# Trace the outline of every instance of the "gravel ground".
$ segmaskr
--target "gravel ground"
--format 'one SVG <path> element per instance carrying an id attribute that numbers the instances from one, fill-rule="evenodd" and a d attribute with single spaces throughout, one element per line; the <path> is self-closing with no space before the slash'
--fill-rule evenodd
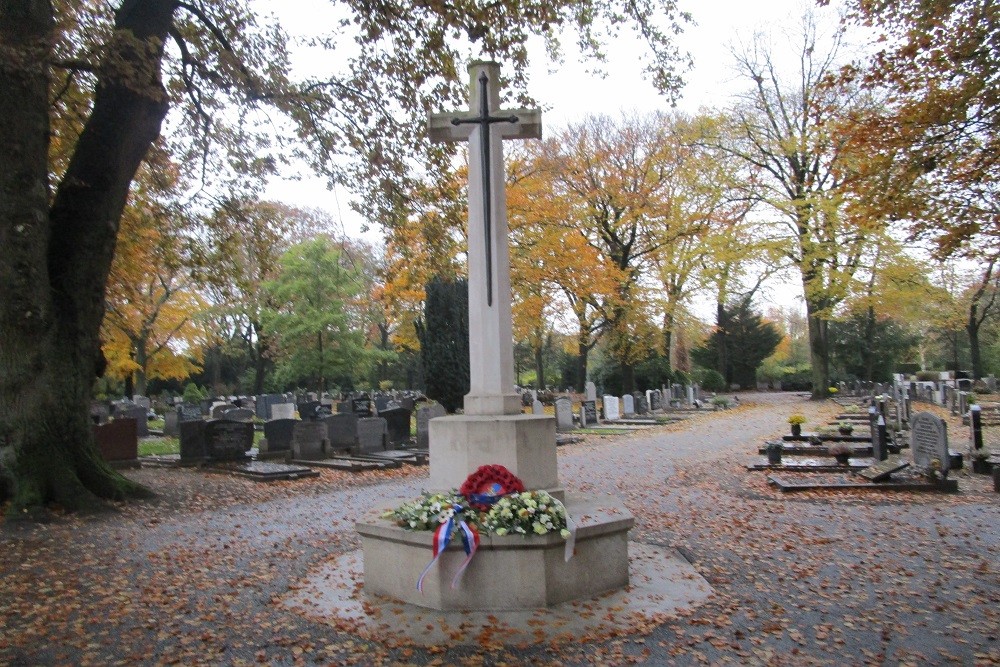
<path id="1" fill-rule="evenodd" d="M 357 475 L 324 471 L 319 479 L 267 484 L 189 470 L 148 469 L 128 473 L 157 491 L 157 500 L 120 506 L 112 513 L 89 517 L 67 516 L 45 525 L 5 525 L 0 533 L 0 664 L 491 664 L 1000 664 L 1000 498 L 986 477 L 959 473 L 959 494 L 847 491 L 782 494 L 766 484 L 766 475 L 743 468 L 763 441 L 786 433 L 789 413 L 805 413 L 809 428 L 826 422 L 838 409 L 831 403 L 814 403 L 792 394 L 748 394 L 737 409 L 700 414 L 684 422 L 621 436 L 593 436 L 559 449 L 560 480 L 568 490 L 611 492 L 623 498 L 638 519 L 632 540 L 678 549 L 715 588 L 710 601 L 673 618 L 638 618 L 631 633 L 527 646 L 474 648 L 393 646 L 355 636 L 348 628 L 317 624 L 281 608 L 276 602 L 318 564 L 359 546 L 352 522 L 359 513 L 418 493 L 426 480 L 426 468 Z M 959 423 L 950 424 L 953 443 L 965 437 Z"/>

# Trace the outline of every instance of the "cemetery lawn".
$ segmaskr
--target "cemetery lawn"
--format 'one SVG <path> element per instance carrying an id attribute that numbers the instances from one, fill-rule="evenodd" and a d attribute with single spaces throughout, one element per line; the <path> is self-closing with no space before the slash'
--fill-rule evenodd
<path id="1" fill-rule="evenodd" d="M 174 437 L 148 437 L 146 438 L 141 438 L 138 443 L 138 452 L 139 456 L 151 456 L 171 454 L 180 454 L 180 448 L 179 439 Z"/>
<path id="2" fill-rule="evenodd" d="M 623 499 L 637 519 L 630 540 L 678 551 L 714 589 L 713 598 L 670 616 L 621 618 L 618 632 L 580 636 L 559 635 L 520 646 L 504 646 L 502 624 L 489 636 L 467 645 L 459 627 L 451 644 L 425 648 L 403 636 L 360 637 L 351 623 L 332 617 L 321 622 L 288 610 L 280 601 L 318 567 L 360 547 L 353 521 L 365 511 L 387 509 L 418 494 L 428 480 L 425 466 L 355 474 L 324 469 L 318 478 L 266 484 L 192 469 L 144 469 L 124 472 L 159 494 L 152 500 L 117 506 L 106 514 L 58 516 L 52 523 L 0 525 L 0 664 L 435 664 L 440 665 L 607 664 L 870 665 L 1000 664 L 1000 498 L 987 477 L 959 471 L 960 493 L 943 495 L 905 492 L 837 491 L 783 494 L 766 484 L 766 474 L 744 469 L 764 440 L 778 438 L 788 431 L 787 415 L 800 411 L 813 424 L 822 424 L 837 412 L 833 403 L 812 403 L 792 394 L 746 395 L 738 407 L 623 436 L 588 435 L 559 449 L 560 482 L 571 491 L 613 494 Z M 966 429 L 949 420 L 952 449 L 964 449 Z"/>

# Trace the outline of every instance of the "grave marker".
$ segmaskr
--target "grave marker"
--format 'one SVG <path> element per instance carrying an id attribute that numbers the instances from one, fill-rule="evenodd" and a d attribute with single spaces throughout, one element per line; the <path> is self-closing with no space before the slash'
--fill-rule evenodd
<path id="1" fill-rule="evenodd" d="M 950 463 L 950 459 L 948 451 L 947 424 L 943 420 L 928 412 L 922 412 L 915 414 L 911 422 L 911 448 L 914 465 L 924 471 L 931 470 L 933 461 L 938 461 L 941 475 L 946 477 Z"/>
<path id="2" fill-rule="evenodd" d="M 215 461 L 240 461 L 249 458 L 248 453 L 253 446 L 254 434 L 254 426 L 248 422 L 225 419 L 207 421 L 205 429 L 205 455 Z"/>
<path id="3" fill-rule="evenodd" d="M 571 431 L 574 427 L 572 409 L 572 404 L 570 399 L 566 397 L 558 397 L 555 402 L 555 409 L 557 426 L 557 430 L 562 431 Z"/>
<path id="4" fill-rule="evenodd" d="M 596 400 L 584 400 L 581 405 L 581 426 L 595 425 L 598 424 L 598 413 Z"/>
<path id="5" fill-rule="evenodd" d="M 604 420 L 609 421 L 616 421 L 620 419 L 618 397 L 610 395 L 605 395 L 603 399 Z"/>

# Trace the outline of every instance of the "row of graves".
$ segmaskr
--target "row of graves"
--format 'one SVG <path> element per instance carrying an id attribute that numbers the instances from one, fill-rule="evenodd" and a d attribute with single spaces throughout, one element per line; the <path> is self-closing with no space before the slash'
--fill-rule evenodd
<path id="1" fill-rule="evenodd" d="M 947 422 L 930 411 L 911 412 L 913 405 L 906 386 L 896 386 L 891 393 L 867 397 L 860 402 L 838 401 L 845 409 L 833 422 L 812 432 L 803 432 L 797 419 L 790 418 L 792 433 L 777 441 L 766 442 L 757 452 L 767 457 L 750 463 L 747 469 L 767 471 L 769 483 L 786 492 L 825 488 L 956 492 L 959 483 L 948 475 L 964 468 L 966 455 L 949 446 Z M 990 453 L 983 445 L 981 424 L 978 410 L 971 410 L 968 456 L 975 462 L 989 459 Z M 994 467 L 994 488 L 1000 493 L 1000 464 Z M 974 471 L 987 473 L 976 465 Z"/>
<path id="2" fill-rule="evenodd" d="M 166 411 L 163 435 L 179 437 L 180 454 L 137 458 L 138 438 L 147 435 L 138 428 L 147 424 L 144 408 L 109 406 L 106 417 L 101 406 L 92 408 L 95 435 L 102 455 L 115 465 L 200 466 L 212 471 L 234 472 L 257 480 L 293 479 L 318 475 L 314 468 L 332 468 L 351 471 L 397 468 L 404 464 L 425 465 L 427 461 L 429 420 L 444 413 L 444 409 L 435 404 L 415 409 L 419 394 L 377 395 L 373 398 L 367 394 L 351 395 L 340 401 L 314 395 L 297 396 L 289 394 L 264 396 L 257 399 L 238 399 L 207 401 L 197 404 L 181 403 Z M 410 428 L 415 410 L 417 415 L 417 441 L 415 445 Z M 264 431 L 255 447 L 256 431 Z"/>
<path id="3" fill-rule="evenodd" d="M 567 396 L 560 396 L 555 399 L 554 407 L 559 445 L 574 441 L 566 435 L 578 429 L 612 429 L 627 427 L 631 429 L 655 426 L 683 419 L 700 410 L 704 403 L 700 389 L 697 385 L 689 386 L 677 385 L 619 396 L 604 394 L 598 402 L 598 391 L 594 382 L 587 382 L 584 396 L 575 409 L 572 399 Z M 533 414 L 545 414 L 545 409 L 535 390 L 528 390 L 522 393 L 522 400 L 525 407 L 530 407 Z M 685 398 L 673 398 L 678 395 Z"/>

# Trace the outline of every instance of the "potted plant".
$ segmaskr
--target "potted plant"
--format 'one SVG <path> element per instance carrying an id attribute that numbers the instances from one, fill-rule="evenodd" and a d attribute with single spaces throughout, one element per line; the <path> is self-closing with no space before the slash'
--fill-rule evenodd
<path id="1" fill-rule="evenodd" d="M 800 414 L 793 414 L 787 419 L 791 427 L 791 434 L 795 437 L 801 437 L 801 429 L 802 425 L 806 420 L 804 416 Z"/>
<path id="2" fill-rule="evenodd" d="M 990 453 L 987 449 L 983 448 L 981 449 L 973 450 L 971 454 L 973 472 L 979 474 L 990 474 L 991 470 L 988 461 Z"/>
<path id="3" fill-rule="evenodd" d="M 770 465 L 781 465 L 782 451 L 783 447 L 781 442 L 768 442 L 766 445 L 766 453 L 769 466 Z"/>
<path id="4" fill-rule="evenodd" d="M 837 426 L 839 433 L 846 436 L 852 434 L 853 430 L 853 426 L 851 423 L 844 421 L 840 421 Z"/>
<path id="5" fill-rule="evenodd" d="M 828 449 L 828 453 L 835 457 L 838 464 L 847 465 L 850 457 L 854 449 L 845 443 L 833 443 Z"/>

